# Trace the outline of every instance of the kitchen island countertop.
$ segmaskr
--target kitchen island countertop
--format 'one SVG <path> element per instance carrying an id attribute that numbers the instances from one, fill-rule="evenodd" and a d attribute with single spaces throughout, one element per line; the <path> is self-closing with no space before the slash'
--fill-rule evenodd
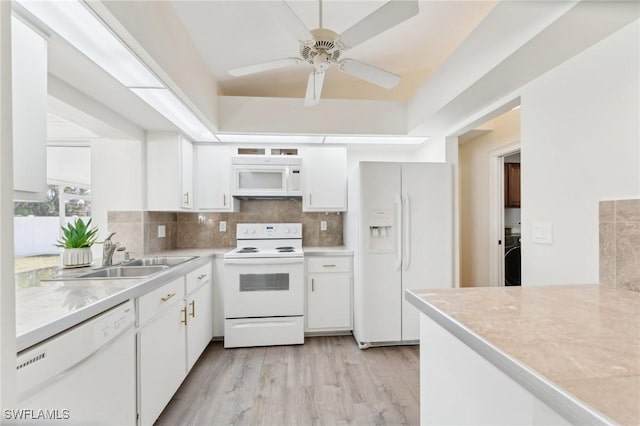
<path id="1" fill-rule="evenodd" d="M 562 415 L 569 418 L 604 418 L 620 424 L 640 424 L 640 292 L 598 285 L 574 285 L 570 286 L 473 288 L 406 292 L 406 298 L 418 309 Z"/>

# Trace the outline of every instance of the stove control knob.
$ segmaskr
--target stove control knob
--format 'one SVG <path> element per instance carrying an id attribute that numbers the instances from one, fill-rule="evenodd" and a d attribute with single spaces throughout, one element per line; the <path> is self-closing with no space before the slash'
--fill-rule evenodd
<path id="1" fill-rule="evenodd" d="M 292 228 L 292 232 L 293 234 L 297 234 L 297 229 L 296 228 Z"/>
<path id="2" fill-rule="evenodd" d="M 283 231 L 287 234 L 289 234 L 290 233 L 290 229 L 289 228 L 285 228 L 285 231 Z"/>
<path id="3" fill-rule="evenodd" d="M 255 229 L 251 229 L 250 233 L 251 231 L 251 234 L 255 234 L 256 232 L 256 230 Z"/>
<path id="4" fill-rule="evenodd" d="M 242 234 L 247 234 L 248 232 L 248 230 L 246 229 L 242 229 Z"/>

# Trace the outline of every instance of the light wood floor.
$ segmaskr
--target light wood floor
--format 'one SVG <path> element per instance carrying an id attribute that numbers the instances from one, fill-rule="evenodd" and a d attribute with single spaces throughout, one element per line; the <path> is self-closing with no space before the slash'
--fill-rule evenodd
<path id="1" fill-rule="evenodd" d="M 304 345 L 254 348 L 224 349 L 221 341 L 210 344 L 158 420 L 157 425 L 358 425 L 382 425 L 419 424 L 419 348 L 415 346 L 384 347 L 360 350 L 351 336 L 334 337 L 307 337 Z"/>

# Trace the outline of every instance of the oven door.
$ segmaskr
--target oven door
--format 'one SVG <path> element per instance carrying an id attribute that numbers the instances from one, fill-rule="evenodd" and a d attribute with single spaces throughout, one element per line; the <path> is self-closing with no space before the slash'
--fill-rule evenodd
<path id="1" fill-rule="evenodd" d="M 296 316 L 303 315 L 304 303 L 304 258 L 246 258 L 244 259 L 225 259 L 224 305 L 226 318 L 249 318 L 281 316 Z"/>

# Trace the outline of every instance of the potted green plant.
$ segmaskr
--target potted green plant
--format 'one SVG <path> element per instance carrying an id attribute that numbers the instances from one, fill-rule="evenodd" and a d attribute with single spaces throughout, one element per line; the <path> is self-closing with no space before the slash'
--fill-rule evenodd
<path id="1" fill-rule="evenodd" d="M 96 242 L 98 229 L 96 227 L 91 227 L 91 218 L 86 224 L 81 219 L 77 218 L 74 222 L 62 227 L 62 237 L 55 246 L 64 248 L 62 255 L 62 260 L 63 266 L 72 267 L 86 266 L 90 265 L 93 259 L 92 256 L 91 246 Z"/>

